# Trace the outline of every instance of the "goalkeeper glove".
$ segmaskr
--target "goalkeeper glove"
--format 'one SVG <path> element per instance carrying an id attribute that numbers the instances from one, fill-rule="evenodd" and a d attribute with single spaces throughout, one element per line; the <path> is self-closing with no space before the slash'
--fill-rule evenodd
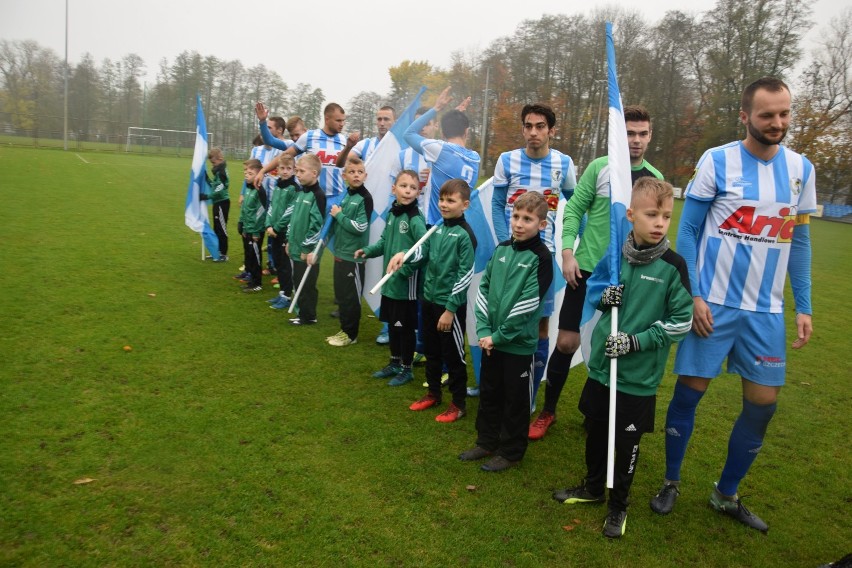
<path id="1" fill-rule="evenodd" d="M 620 331 L 613 335 L 607 336 L 605 347 L 605 354 L 607 357 L 614 358 L 625 355 L 631 352 L 639 351 L 639 345 L 638 338 L 634 335 L 629 335 Z"/>
<path id="2" fill-rule="evenodd" d="M 604 308 L 619 307 L 622 305 L 622 296 L 624 287 L 623 283 L 618 285 L 606 287 L 603 291 L 600 302 L 600 306 Z"/>

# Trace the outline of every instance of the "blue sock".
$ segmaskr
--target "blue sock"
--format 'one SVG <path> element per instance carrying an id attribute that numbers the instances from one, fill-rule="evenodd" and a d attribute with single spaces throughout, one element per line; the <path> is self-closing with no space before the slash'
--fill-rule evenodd
<path id="1" fill-rule="evenodd" d="M 729 441 L 727 459 L 720 478 L 717 488 L 723 495 L 730 496 L 736 495 L 739 483 L 743 478 L 760 451 L 768 425 L 777 407 L 776 403 L 768 405 L 757 405 L 743 399 L 743 410 L 733 427 Z"/>
<path id="2" fill-rule="evenodd" d="M 534 405 L 537 393 L 539 389 L 540 383 L 544 375 L 546 365 L 547 365 L 549 350 L 549 338 L 540 338 L 537 344 L 537 348 L 534 354 L 533 365 L 534 365 L 533 388 L 531 403 L 531 410 Z"/>
<path id="3" fill-rule="evenodd" d="M 666 456 L 666 481 L 679 481 L 681 467 L 689 440 L 693 432 L 696 408 L 704 393 L 691 388 L 678 381 L 675 385 L 674 394 L 668 409 L 666 421 L 666 436 L 665 440 Z"/>

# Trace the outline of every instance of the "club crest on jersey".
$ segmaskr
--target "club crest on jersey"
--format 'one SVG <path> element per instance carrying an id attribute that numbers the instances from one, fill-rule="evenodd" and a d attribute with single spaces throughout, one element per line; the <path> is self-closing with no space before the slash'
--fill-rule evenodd
<path id="1" fill-rule="evenodd" d="M 755 215 L 756 208 L 752 206 L 742 206 L 730 215 L 719 227 L 719 233 L 747 241 L 773 243 L 784 243 L 791 242 L 796 220 L 794 211 L 789 207 L 782 207 L 776 216 Z"/>
<path id="2" fill-rule="evenodd" d="M 790 183 L 790 190 L 793 195 L 800 195 L 802 188 L 802 182 L 801 178 L 791 178 Z"/>
<path id="3" fill-rule="evenodd" d="M 552 182 L 556 185 L 558 186 L 561 182 L 562 178 L 562 171 L 560 170 L 553 170 L 551 174 Z"/>
<path id="4" fill-rule="evenodd" d="M 400 222 L 399 227 L 399 232 L 400 234 L 404 234 L 408 233 L 409 229 L 409 225 L 407 221 L 404 220 Z"/>

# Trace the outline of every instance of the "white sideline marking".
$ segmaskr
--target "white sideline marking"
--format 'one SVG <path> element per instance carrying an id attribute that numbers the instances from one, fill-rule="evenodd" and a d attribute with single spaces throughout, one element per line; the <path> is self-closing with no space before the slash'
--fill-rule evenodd
<path id="1" fill-rule="evenodd" d="M 82 161 L 87 164 L 90 164 L 90 162 L 89 162 L 77 153 L 74 154 Z"/>

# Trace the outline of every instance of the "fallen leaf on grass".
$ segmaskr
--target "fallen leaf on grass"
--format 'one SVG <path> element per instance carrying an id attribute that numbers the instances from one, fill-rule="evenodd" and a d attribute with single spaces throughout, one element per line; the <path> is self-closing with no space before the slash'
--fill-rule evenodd
<path id="1" fill-rule="evenodd" d="M 148 296 L 151 297 L 156 297 L 156 293 L 148 293 Z"/>
<path id="2" fill-rule="evenodd" d="M 89 478 L 82 478 L 77 480 L 73 481 L 73 484 L 78 485 L 86 484 L 91 483 L 95 481 L 95 479 Z"/>
<path id="3" fill-rule="evenodd" d="M 476 491 L 477 487 L 478 486 L 472 485 L 467 485 L 465 489 L 471 492 Z"/>
<path id="4" fill-rule="evenodd" d="M 572 522 L 576 525 L 578 525 L 582 522 L 578 519 L 573 519 Z"/>
<path id="5" fill-rule="evenodd" d="M 561 528 L 566 531 L 571 531 L 576 527 L 573 525 L 566 525 Z"/>
<path id="6" fill-rule="evenodd" d="M 123 350 L 128 352 L 131 351 L 132 351 L 132 347 L 129 345 L 125 345 L 123 348 Z"/>
<path id="7" fill-rule="evenodd" d="M 807 382 L 800 382 L 801 385 L 806 386 L 811 386 L 811 383 Z"/>

